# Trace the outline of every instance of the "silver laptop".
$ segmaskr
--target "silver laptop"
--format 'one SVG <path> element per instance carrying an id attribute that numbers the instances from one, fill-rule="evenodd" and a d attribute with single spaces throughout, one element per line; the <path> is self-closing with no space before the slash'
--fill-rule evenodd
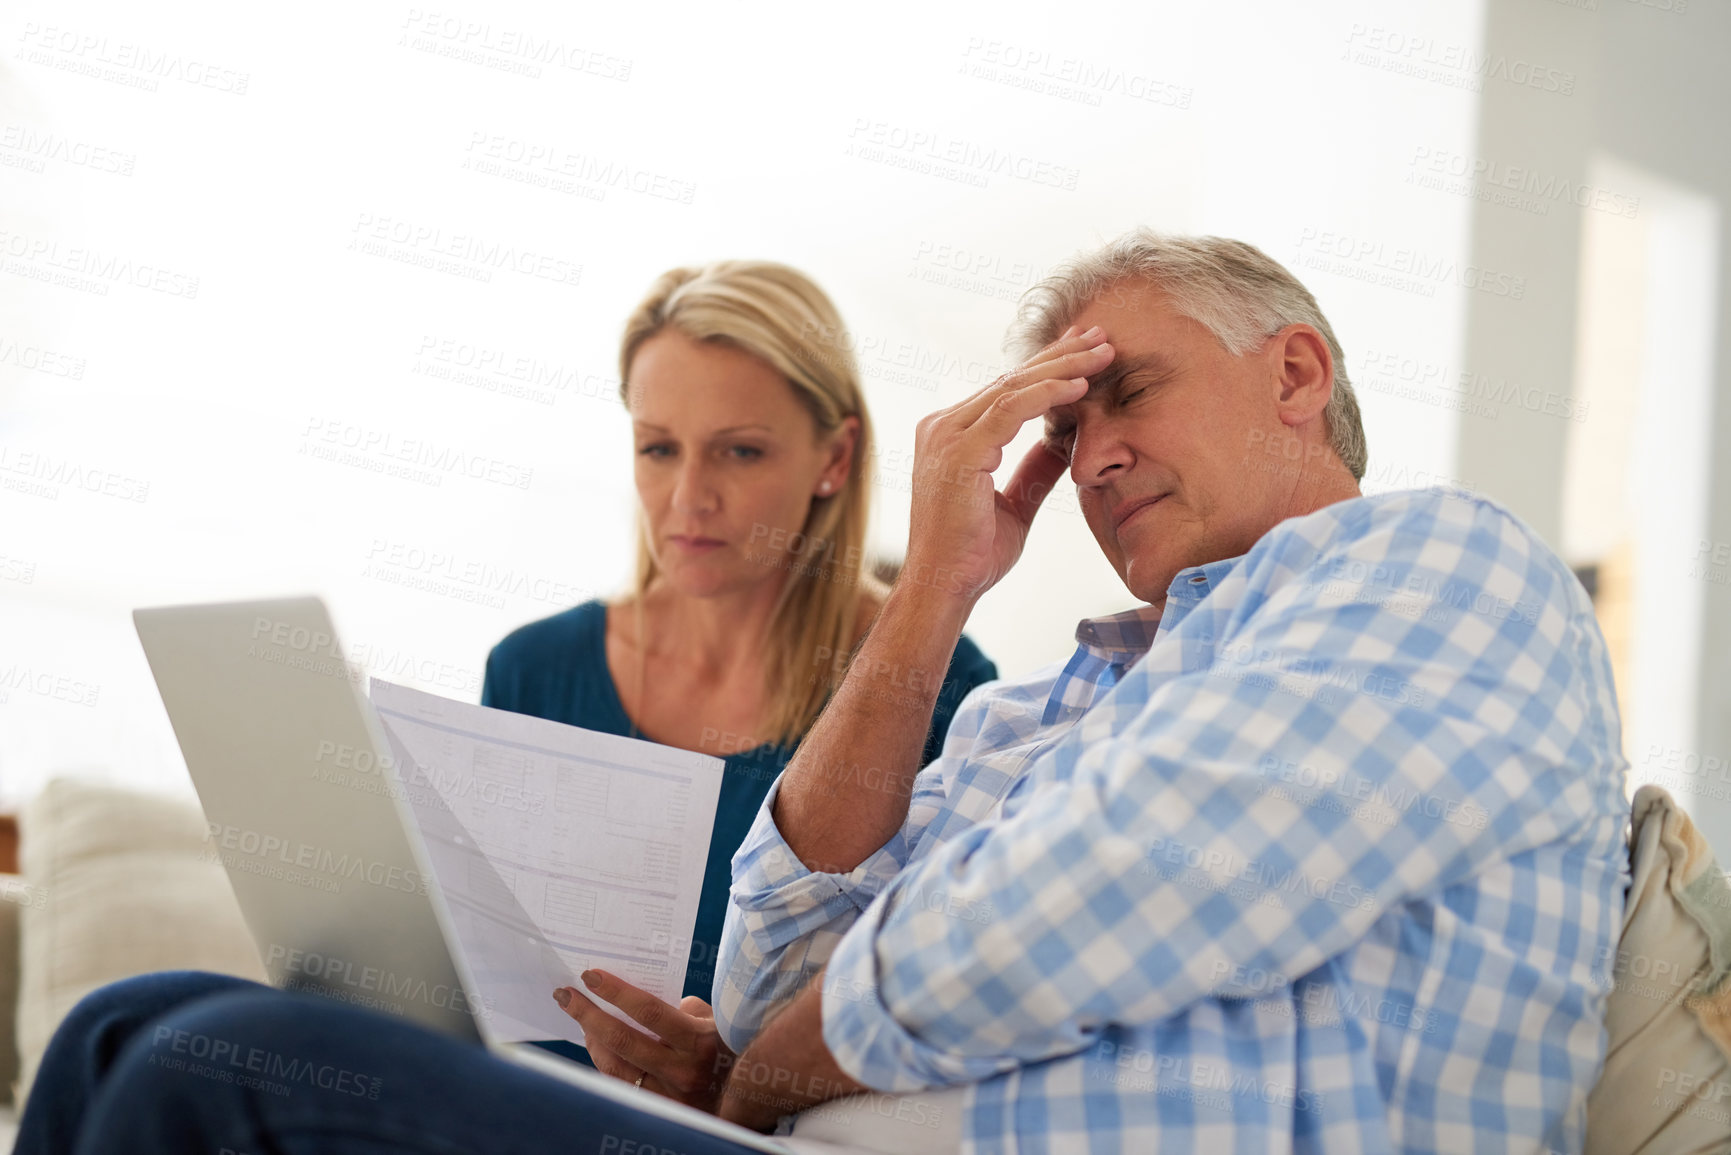
<path id="1" fill-rule="evenodd" d="M 328 780 L 333 762 L 360 768 L 390 766 L 391 746 L 360 685 L 362 674 L 346 661 L 323 601 L 307 598 L 136 609 L 135 625 L 205 813 L 212 851 L 223 862 L 271 982 L 281 988 L 316 991 L 352 1004 L 408 1018 L 438 1032 L 482 1045 L 504 1058 L 653 1115 L 765 1152 L 790 1153 L 789 1146 L 602 1074 L 538 1046 L 489 1038 L 486 1013 L 472 980 L 476 961 L 453 931 L 453 919 L 431 869 L 425 844 L 401 791 L 333 789 Z"/>

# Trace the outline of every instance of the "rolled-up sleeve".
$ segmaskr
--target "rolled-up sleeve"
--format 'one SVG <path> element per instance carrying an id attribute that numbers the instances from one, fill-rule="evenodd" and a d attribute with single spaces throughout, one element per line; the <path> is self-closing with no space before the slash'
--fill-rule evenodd
<path id="1" fill-rule="evenodd" d="M 718 1029 L 729 1046 L 742 1051 L 773 1008 L 797 992 L 825 963 L 844 933 L 905 866 L 929 815 L 942 799 L 941 775 L 929 770 L 916 777 L 909 821 L 888 843 L 847 874 L 809 871 L 788 845 L 772 817 L 780 782 L 771 788 L 748 835 L 733 859 L 731 898 L 724 925 L 712 995 Z"/>
<path id="2" fill-rule="evenodd" d="M 975 774 L 966 786 L 952 786 L 957 771 L 993 720 L 993 702 L 989 689 L 968 694 L 949 725 L 940 756 L 915 775 L 906 822 L 890 840 L 851 872 L 831 873 L 809 871 L 785 841 L 772 816 L 780 782 L 771 787 L 746 838 L 732 860 L 733 883 L 719 948 L 712 997 L 717 1026 L 724 1040 L 737 1051 L 750 1042 L 774 1008 L 800 990 L 824 966 L 847 930 L 914 858 L 982 818 L 1007 784 L 1003 774 Z M 857 788 L 871 790 L 882 786 L 871 778 L 877 771 L 852 766 Z"/>

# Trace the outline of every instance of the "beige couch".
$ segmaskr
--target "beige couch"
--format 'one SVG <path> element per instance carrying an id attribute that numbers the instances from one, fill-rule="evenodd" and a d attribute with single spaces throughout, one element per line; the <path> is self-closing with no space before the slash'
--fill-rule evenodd
<path id="1" fill-rule="evenodd" d="M 9 826 L 0 823 L 0 867 L 15 867 L 17 874 L 0 873 L 0 1112 L 0 1151 L 11 1151 L 12 1123 L 54 1029 L 80 997 L 123 977 L 165 969 L 202 969 L 264 980 L 264 970 L 221 865 L 207 842 L 202 812 L 193 797 L 147 794 L 84 781 L 57 778 L 17 814 L 18 863 L 6 863 Z"/>
<path id="2" fill-rule="evenodd" d="M 53 782 L 18 815 L 20 876 L 0 873 L 0 1102 L 16 1080 L 15 1102 L 22 1102 L 44 1048 L 61 1018 L 84 994 L 114 980 L 154 970 L 188 968 L 235 974 L 263 981 L 263 969 L 195 800 L 140 793 L 62 778 Z M 1606 1073 L 1589 1099 L 1587 1155 L 1669 1155 L 1731 1151 L 1731 1122 L 1724 1121 L 1731 1073 L 1731 892 L 1700 835 L 1664 792 L 1648 786 L 1635 799 L 1634 875 L 1620 949 L 1605 971 L 1616 982 L 1606 1019 L 1610 1034 Z M 8 866 L 8 825 L 0 820 L 0 872 Z M 12 1148 L 8 1116 L 0 1112 L 0 1153 Z"/>

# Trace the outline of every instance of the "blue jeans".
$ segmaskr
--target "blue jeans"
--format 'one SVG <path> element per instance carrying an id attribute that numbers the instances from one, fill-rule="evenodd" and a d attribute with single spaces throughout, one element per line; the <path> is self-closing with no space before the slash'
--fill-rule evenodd
<path id="1" fill-rule="evenodd" d="M 134 1153 L 141 1155 L 379 1154 L 398 1151 L 462 1155 L 479 1152 L 620 1155 L 670 1149 L 689 1155 L 737 1155 L 751 1149 L 641 1113 L 414 1024 L 310 994 L 285 992 L 228 976 L 181 971 L 143 975 L 106 986 L 81 1001 L 59 1027 L 44 1057 L 20 1123 L 15 1155 Z"/>

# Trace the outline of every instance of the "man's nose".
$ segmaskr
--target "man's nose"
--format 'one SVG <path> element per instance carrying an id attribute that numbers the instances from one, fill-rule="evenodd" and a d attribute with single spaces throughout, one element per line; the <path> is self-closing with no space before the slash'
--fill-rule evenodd
<path id="1" fill-rule="evenodd" d="M 1121 437 L 1117 436 L 1109 422 L 1080 419 L 1074 433 L 1070 472 L 1075 483 L 1080 487 L 1104 484 L 1129 467 L 1133 458 L 1128 447 Z"/>

